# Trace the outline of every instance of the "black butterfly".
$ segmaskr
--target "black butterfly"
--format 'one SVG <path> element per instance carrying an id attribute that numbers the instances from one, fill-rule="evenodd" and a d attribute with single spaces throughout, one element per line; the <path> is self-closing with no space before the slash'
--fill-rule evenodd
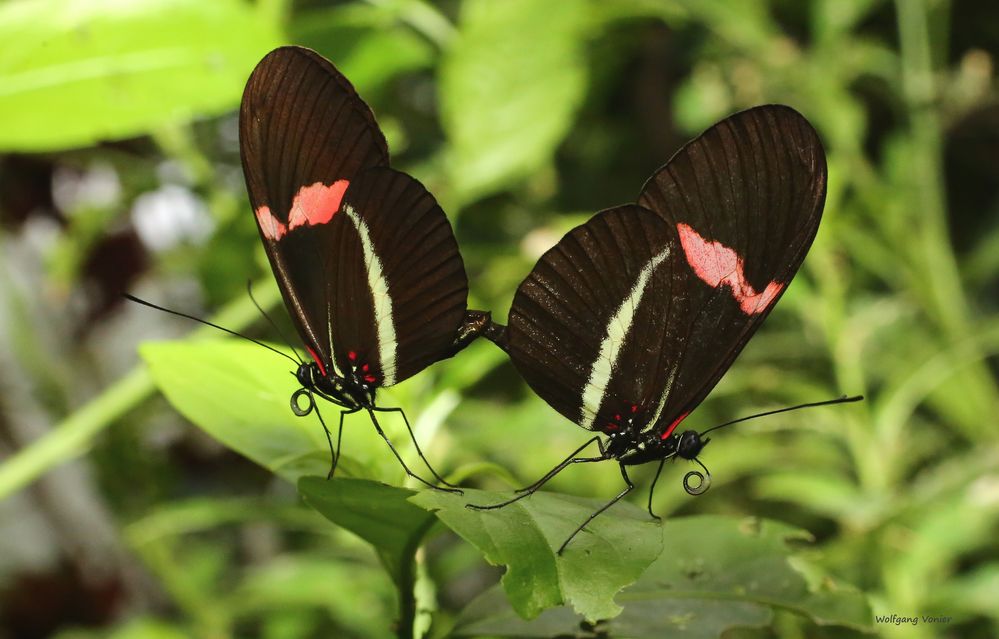
<path id="1" fill-rule="evenodd" d="M 270 52 L 256 67 L 246 85 L 240 111 L 240 149 L 247 186 L 263 243 L 284 300 L 311 360 L 300 364 L 295 374 L 302 388 L 292 396 L 292 408 L 300 417 L 313 411 L 315 395 L 342 407 L 336 444 L 330 475 L 336 470 L 344 416 L 364 409 L 408 474 L 433 486 L 410 471 L 378 424 L 375 412 L 403 412 L 400 408 L 376 407 L 376 390 L 401 382 L 437 361 L 455 355 L 488 325 L 488 313 L 466 310 L 468 283 L 452 228 L 433 196 L 413 177 L 390 168 L 386 142 L 370 110 L 344 76 L 318 53 L 299 47 L 283 47 Z M 446 483 L 427 461 L 413 437 L 419 455 L 438 481 Z"/>
<path id="2" fill-rule="evenodd" d="M 560 553 L 583 526 L 634 488 L 625 467 L 659 460 L 656 480 L 666 460 L 678 457 L 695 461 L 709 439 L 693 429 L 677 434 L 678 425 L 709 393 L 777 302 L 803 260 L 818 228 L 826 192 L 826 159 L 816 132 L 800 114 L 786 106 L 768 105 L 741 112 L 717 124 L 684 147 L 647 181 L 636 203 L 605 210 L 574 229 L 543 256 L 515 293 L 506 331 L 494 339 L 506 351 L 531 388 L 561 414 L 583 428 L 600 432 L 539 480 L 505 503 L 471 508 L 497 508 L 526 497 L 570 464 L 616 459 L 627 487 L 579 527 L 560 548 Z M 693 470 L 684 477 L 684 487 L 694 495 L 706 490 L 711 476 Z M 581 458 L 582 451 L 595 442 L 600 454 Z"/>

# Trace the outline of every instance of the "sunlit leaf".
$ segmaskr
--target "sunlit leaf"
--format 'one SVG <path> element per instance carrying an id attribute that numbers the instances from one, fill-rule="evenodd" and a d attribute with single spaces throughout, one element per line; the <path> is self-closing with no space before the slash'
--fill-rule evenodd
<path id="1" fill-rule="evenodd" d="M 320 424 L 314 417 L 298 418 L 290 411 L 289 398 L 298 386 L 293 376 L 283 372 L 293 365 L 279 356 L 255 345 L 227 341 L 181 341 L 144 344 L 140 349 L 157 385 L 174 407 L 187 418 L 225 445 L 292 482 L 304 474 L 326 474 L 329 462 L 328 446 Z"/>
<path id="2" fill-rule="evenodd" d="M 281 35 L 276 25 L 264 19 L 250 3 L 234 0 L 131 0 L 19 0 L 0 6 L 0 149 L 36 151 L 74 147 L 143 134 L 163 125 L 226 112 L 237 107 L 249 71 L 266 52 L 280 43 Z"/>

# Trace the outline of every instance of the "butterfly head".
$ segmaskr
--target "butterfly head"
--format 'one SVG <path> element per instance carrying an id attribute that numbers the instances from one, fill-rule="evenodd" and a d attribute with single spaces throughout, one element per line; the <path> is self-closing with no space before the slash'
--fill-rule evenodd
<path id="1" fill-rule="evenodd" d="M 702 438 L 699 432 L 692 430 L 687 430 L 679 435 L 676 444 L 676 454 L 683 459 L 692 460 L 696 458 L 710 440 L 710 438 Z"/>
<path id="2" fill-rule="evenodd" d="M 295 376 L 299 384 L 305 388 L 310 388 L 315 386 L 318 379 L 322 376 L 318 365 L 314 362 L 302 362 L 298 367 Z"/>

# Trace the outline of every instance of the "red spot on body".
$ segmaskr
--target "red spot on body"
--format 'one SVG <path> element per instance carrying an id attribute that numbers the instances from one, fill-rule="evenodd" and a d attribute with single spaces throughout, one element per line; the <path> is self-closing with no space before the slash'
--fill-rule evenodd
<path id="1" fill-rule="evenodd" d="M 326 377 L 327 375 L 325 367 L 323 363 L 314 350 L 310 347 L 306 346 L 307 350 L 313 359 L 316 363 L 323 377 Z"/>
<path id="2" fill-rule="evenodd" d="M 664 432 L 661 437 L 662 440 L 669 438 L 678 425 L 688 416 L 690 411 L 687 411 L 674 420 L 670 425 Z"/>
<path id="3" fill-rule="evenodd" d="M 620 421 L 621 420 L 621 416 L 620 414 L 616 414 L 614 418 L 616 421 Z"/>
<path id="4" fill-rule="evenodd" d="M 351 361 L 355 361 L 357 357 L 357 353 L 353 351 L 349 351 L 348 354 L 348 359 Z"/>
<path id="5" fill-rule="evenodd" d="M 369 366 L 368 364 L 364 364 L 361 368 L 363 372 L 367 372 L 369 370 Z"/>
<path id="6" fill-rule="evenodd" d="M 611 430 L 614 431 L 620 429 L 618 428 L 620 427 L 615 424 L 611 423 L 606 426 L 607 430 Z"/>
<path id="7" fill-rule="evenodd" d="M 264 236 L 269 239 L 276 241 L 281 239 L 287 232 L 287 227 L 276 218 L 271 212 L 268 206 L 265 205 L 258 208 L 255 213 L 260 228 Z"/>
<path id="8" fill-rule="evenodd" d="M 732 249 L 718 242 L 711 242 L 706 240 L 687 224 L 679 223 L 677 227 L 681 243 L 688 262 L 698 277 L 710 286 L 716 288 L 726 284 L 730 289 L 741 310 L 748 315 L 756 314 L 765 310 L 786 285 L 775 281 L 770 282 L 762 292 L 757 292 L 746 279 L 744 272 L 744 260 Z"/>
<path id="9" fill-rule="evenodd" d="M 638 412 L 638 405 L 632 405 L 631 407 L 631 411 L 633 414 Z"/>
<path id="10" fill-rule="evenodd" d="M 365 375 L 363 379 L 369 383 L 373 383 L 377 381 L 376 377 L 372 375 Z"/>
<path id="11" fill-rule="evenodd" d="M 344 194 L 349 184 L 348 180 L 338 180 L 328 186 L 318 182 L 300 189 L 293 199 L 288 218 L 288 230 L 294 229 L 300 226 L 327 224 L 339 209 Z"/>

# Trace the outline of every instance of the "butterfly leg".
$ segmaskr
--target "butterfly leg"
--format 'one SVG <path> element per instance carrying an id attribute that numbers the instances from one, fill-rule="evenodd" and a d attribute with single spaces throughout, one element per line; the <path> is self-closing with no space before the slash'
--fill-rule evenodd
<path id="1" fill-rule="evenodd" d="M 325 421 L 322 417 L 311 391 L 305 389 L 308 394 L 309 400 L 309 410 L 303 414 L 314 411 L 321 424 L 327 439 L 331 457 L 331 466 L 327 476 L 327 480 L 332 477 L 336 467 L 339 455 L 339 436 L 337 448 L 335 451 L 332 441 L 330 432 L 325 423 Z M 297 408 L 297 402 L 293 397 L 292 404 L 293 408 Z M 341 429 L 343 416 L 341 412 Z"/>
<path id="2" fill-rule="evenodd" d="M 337 439 L 335 462 L 329 476 L 331 477 L 340 459 L 342 439 L 343 438 L 342 433 L 344 418 L 347 415 L 357 412 L 360 409 L 351 409 L 353 410 L 341 411 L 340 416 Z"/>
<path id="3" fill-rule="evenodd" d="M 340 414 L 336 446 L 332 464 L 327 479 L 332 478 L 335 472 L 337 466 L 340 460 L 341 453 L 342 435 L 344 420 L 345 416 L 358 412 L 358 408 L 340 411 Z M 327 429 L 327 438 L 329 439 L 330 435 L 329 431 Z M 332 442 L 330 442 L 331 449 L 332 451 Z"/>
<path id="4" fill-rule="evenodd" d="M 462 490 L 455 488 L 441 488 L 428 481 L 411 471 L 382 429 L 375 416 L 373 409 L 368 409 L 369 415 L 378 433 L 384 440 L 407 474 L 409 476 L 417 480 L 432 489 L 459 494 L 463 494 Z"/>
<path id="5" fill-rule="evenodd" d="M 654 513 L 652 509 L 653 495 L 654 489 L 657 483 L 665 463 L 669 459 L 673 457 L 671 454 L 670 456 L 664 457 L 661 460 L 649 489 L 648 504 L 647 508 L 651 517 L 658 521 L 662 521 L 662 518 Z"/>
<path id="6" fill-rule="evenodd" d="M 563 469 L 583 450 L 596 441 L 601 456 L 606 456 L 603 442 L 599 437 L 595 436 L 571 453 L 566 459 L 535 482 L 528 486 L 515 490 L 516 493 L 533 493 L 542 485 L 548 481 Z"/>
<path id="7" fill-rule="evenodd" d="M 548 481 L 571 464 L 604 461 L 607 457 L 602 442 L 599 437 L 595 437 L 585 443 L 540 479 L 529 486 L 519 490 L 517 496 L 497 504 L 487 505 L 466 504 L 466 508 L 477 510 L 489 510 L 501 508 L 520 500 L 533 494 L 538 490 Z M 598 443 L 601 455 L 597 457 L 576 457 L 581 451 L 594 442 Z"/>
<path id="8" fill-rule="evenodd" d="M 563 543 L 558 550 L 557 554 L 561 555 L 572 539 L 588 524 L 594 519 L 623 498 L 635 488 L 626 471 L 625 464 L 620 464 L 621 473 L 627 487 L 606 504 L 602 507 L 593 513 L 578 527 L 574 531 Z"/>
<path id="9" fill-rule="evenodd" d="M 409 433 L 411 439 L 420 458 L 435 478 L 439 482 L 451 488 L 459 488 L 442 478 L 439 474 L 429 462 L 422 451 L 405 414 L 402 408 L 395 407 L 393 408 L 378 408 L 372 409 L 378 412 L 397 412 L 401 415 Z"/>

